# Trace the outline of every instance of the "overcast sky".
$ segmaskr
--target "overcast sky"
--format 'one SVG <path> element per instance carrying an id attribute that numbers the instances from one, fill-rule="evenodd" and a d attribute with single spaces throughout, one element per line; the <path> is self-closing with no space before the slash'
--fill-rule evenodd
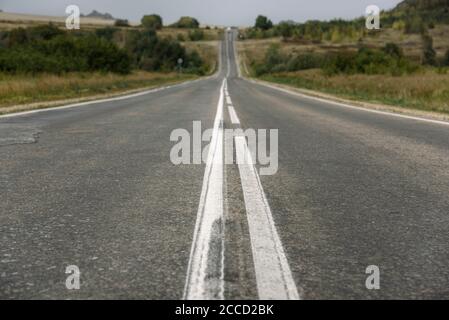
<path id="1" fill-rule="evenodd" d="M 132 21 L 139 21 L 142 15 L 148 13 L 158 13 L 163 17 L 165 23 L 173 22 L 183 15 L 195 16 L 204 24 L 231 25 L 245 26 L 253 24 L 256 16 L 262 14 L 269 16 L 273 21 L 288 20 L 303 21 L 313 19 L 325 20 L 335 18 L 351 18 L 363 15 L 366 7 L 371 4 L 376 4 L 382 9 L 389 9 L 395 6 L 401 0 L 127 0 L 123 1 L 113 0 L 0 0 L 0 9 L 7 12 L 12 12 L 61 16 L 65 14 L 65 7 L 71 4 L 79 5 L 82 13 L 88 13 L 94 9 L 110 13 L 115 17 L 128 19 Z"/>

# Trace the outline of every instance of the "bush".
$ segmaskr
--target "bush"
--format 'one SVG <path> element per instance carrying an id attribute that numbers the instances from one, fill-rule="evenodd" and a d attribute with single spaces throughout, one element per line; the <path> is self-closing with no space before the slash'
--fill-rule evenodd
<path id="1" fill-rule="evenodd" d="M 294 26 L 295 28 L 295 23 L 291 21 L 282 21 L 276 27 L 280 35 L 285 39 L 291 38 L 293 36 Z"/>
<path id="2" fill-rule="evenodd" d="M 179 20 L 179 21 L 172 25 L 173 27 L 180 28 L 188 28 L 192 29 L 199 28 L 200 24 L 198 20 L 192 17 L 181 17 Z"/>
<path id="3" fill-rule="evenodd" d="M 321 66 L 323 62 L 323 58 L 321 55 L 309 53 L 297 55 L 293 55 L 287 56 L 281 53 L 279 45 L 273 44 L 268 50 L 265 56 L 263 63 L 258 64 L 253 62 L 252 67 L 254 71 L 257 76 L 268 73 L 285 72 L 291 72 L 310 69 L 317 68 Z"/>
<path id="4" fill-rule="evenodd" d="M 153 15 L 145 15 L 141 20 L 141 22 L 142 26 L 146 28 L 159 30 L 162 29 L 163 23 L 162 17 L 156 14 L 151 14 Z"/>
<path id="5" fill-rule="evenodd" d="M 426 27 L 424 23 L 420 17 L 418 16 L 414 16 L 405 21 L 405 33 L 410 34 L 424 34 L 426 31 Z"/>
<path id="6" fill-rule="evenodd" d="M 429 35 L 424 35 L 422 36 L 423 48 L 422 56 L 423 60 L 423 64 L 428 65 L 434 66 L 437 64 L 436 59 L 436 53 L 433 47 L 433 38 Z"/>
<path id="7" fill-rule="evenodd" d="M 443 60 L 443 65 L 445 66 L 449 66 L 449 48 L 446 52 L 446 53 Z"/>
<path id="8" fill-rule="evenodd" d="M 69 72 L 86 72 L 95 71 L 121 73 L 128 73 L 134 68 L 152 71 L 174 71 L 178 65 L 178 59 L 184 59 L 182 67 L 185 72 L 203 74 L 207 71 L 207 67 L 196 51 L 189 52 L 176 40 L 170 38 L 164 39 L 159 38 L 154 29 L 148 29 L 144 31 L 130 30 L 126 32 L 124 49 L 120 49 L 112 40 L 117 29 L 111 27 L 99 29 L 94 31 L 78 32 L 74 33 L 61 30 L 57 32 L 46 32 L 51 29 L 39 28 L 17 29 L 10 32 L 0 33 L 0 72 L 15 73 L 37 73 L 44 72 L 58 74 Z"/>
<path id="9" fill-rule="evenodd" d="M 177 35 L 177 40 L 181 42 L 187 41 L 186 40 L 186 39 L 184 35 L 185 34 L 180 33 L 178 34 Z"/>
<path id="10" fill-rule="evenodd" d="M 366 74 L 385 74 L 398 75 L 412 73 L 418 69 L 417 65 L 403 57 L 402 52 L 395 44 L 388 44 L 381 50 L 375 50 L 362 47 L 356 54 L 348 52 L 339 53 L 332 55 L 327 58 L 323 68 L 324 72 L 328 75 L 343 73 L 344 74 L 353 74 L 357 73 Z"/>
<path id="11" fill-rule="evenodd" d="M 260 15 L 256 18 L 255 27 L 256 29 L 267 30 L 273 28 L 273 24 L 271 20 L 269 20 L 266 16 Z"/>
<path id="12" fill-rule="evenodd" d="M 186 72 L 200 73 L 203 62 L 197 53 L 188 54 L 183 46 L 182 47 L 178 41 L 168 38 L 164 39 L 159 38 L 154 30 L 148 30 L 144 31 L 134 31 L 129 36 L 125 46 L 127 51 L 133 58 L 133 63 L 135 67 L 149 71 L 174 71 L 178 66 L 178 59 L 183 59 L 183 63 L 182 67 L 188 71 Z"/>
<path id="13" fill-rule="evenodd" d="M 27 30 L 27 34 L 32 36 L 28 37 L 26 42 L 14 45 L 6 49 L 0 49 L 0 71 L 11 73 L 35 73 L 44 72 L 60 74 L 65 72 L 80 71 L 99 71 L 121 73 L 128 73 L 131 69 L 131 60 L 125 51 L 120 49 L 110 41 L 93 34 L 74 35 L 63 32 L 59 35 L 43 36 L 38 33 L 32 33 L 36 30 Z M 41 37 L 40 41 L 34 40 Z"/>
<path id="14" fill-rule="evenodd" d="M 189 32 L 188 36 L 191 41 L 200 41 L 204 39 L 204 32 L 202 30 L 196 29 L 194 30 Z"/>
<path id="15" fill-rule="evenodd" d="M 107 40 L 112 41 L 116 32 L 118 31 L 118 29 L 113 27 L 107 27 L 103 28 L 100 28 L 95 30 L 95 33 L 97 37 L 106 39 Z"/>
<path id="16" fill-rule="evenodd" d="M 393 56 L 391 57 L 402 58 L 403 56 L 403 52 L 401 48 L 397 45 L 393 43 L 387 43 L 383 49 L 383 53 L 384 52 L 388 55 Z"/>
<path id="17" fill-rule="evenodd" d="M 125 19 L 117 19 L 114 24 L 117 27 L 129 27 L 130 25 L 129 26 L 129 21 Z"/>
<path id="18" fill-rule="evenodd" d="M 323 67 L 323 71 L 328 75 L 332 75 L 342 73 L 350 74 L 355 72 L 355 68 L 354 63 L 355 55 L 351 53 L 345 52 L 343 53 L 339 53 L 331 55 L 327 58 L 325 63 Z"/>

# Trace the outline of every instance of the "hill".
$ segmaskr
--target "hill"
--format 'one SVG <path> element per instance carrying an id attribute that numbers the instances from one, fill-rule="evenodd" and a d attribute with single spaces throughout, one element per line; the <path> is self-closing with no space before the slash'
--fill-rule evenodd
<path id="1" fill-rule="evenodd" d="M 449 8 L 449 0 L 406 0 L 398 4 L 394 10 L 404 11 L 411 10 L 442 10 L 446 12 L 448 12 Z"/>
<path id="2" fill-rule="evenodd" d="M 98 10 L 93 10 L 92 12 L 87 15 L 81 15 L 82 17 L 93 18 L 100 19 L 111 20 L 115 20 L 115 19 L 112 15 L 108 13 L 104 13 L 104 14 L 97 11 Z"/>
<path id="3" fill-rule="evenodd" d="M 439 24 L 449 24 L 449 0 L 405 0 L 397 5 L 390 13 L 392 16 L 397 17 L 405 18 L 418 17 L 423 21 L 428 23 Z"/>

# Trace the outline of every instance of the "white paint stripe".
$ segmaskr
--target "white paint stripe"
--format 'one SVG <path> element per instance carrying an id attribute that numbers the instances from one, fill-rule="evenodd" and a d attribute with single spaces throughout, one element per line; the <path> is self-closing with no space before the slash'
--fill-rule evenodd
<path id="1" fill-rule="evenodd" d="M 258 293 L 261 300 L 299 300 L 299 295 L 294 281 L 278 234 L 275 227 L 270 208 L 265 195 L 257 172 L 252 160 L 247 144 L 244 136 L 235 137 L 237 161 L 240 173 L 249 227 L 254 264 L 256 275 Z"/>
<path id="2" fill-rule="evenodd" d="M 228 105 L 232 105 L 232 101 L 229 95 L 227 96 L 226 97 L 226 101 Z"/>
<path id="3" fill-rule="evenodd" d="M 374 113 L 389 116 L 401 118 L 418 121 L 426 122 L 436 124 L 449 126 L 449 122 L 424 118 L 415 116 L 404 115 L 402 114 L 365 108 L 343 103 L 316 97 L 296 92 L 265 83 L 257 81 L 250 79 L 245 79 L 253 83 L 273 89 L 286 93 L 308 99 L 323 102 L 328 104 L 332 104 L 341 107 L 348 108 L 361 111 Z"/>
<path id="4" fill-rule="evenodd" d="M 230 76 L 231 71 L 231 67 L 229 51 L 229 41 L 227 41 L 226 42 L 226 47 L 227 63 L 227 76 L 225 77 L 229 78 Z M 228 38 L 228 40 L 229 40 L 229 36 L 227 32 L 226 34 L 226 38 Z"/>
<path id="5" fill-rule="evenodd" d="M 237 52 L 237 48 L 235 44 L 235 42 L 233 42 L 234 56 L 234 57 L 236 64 L 238 78 L 241 78 L 242 76 L 240 65 L 240 61 L 239 56 Z"/>
<path id="6" fill-rule="evenodd" d="M 240 124 L 240 121 L 237 115 L 233 106 L 228 106 L 228 110 L 232 124 Z"/>
<path id="7" fill-rule="evenodd" d="M 203 182 L 195 229 L 193 242 L 191 251 L 184 294 L 184 298 L 188 300 L 199 300 L 224 299 L 224 291 L 223 270 L 224 266 L 223 259 L 224 252 L 223 219 L 223 124 L 224 87 L 226 80 L 224 80 L 221 89 L 213 131 Z"/>

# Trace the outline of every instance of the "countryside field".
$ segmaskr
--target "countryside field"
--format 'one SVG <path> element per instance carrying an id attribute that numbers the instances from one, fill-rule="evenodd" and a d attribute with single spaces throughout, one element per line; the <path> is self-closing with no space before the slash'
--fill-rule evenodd
<path id="1" fill-rule="evenodd" d="M 36 72 L 27 73 L 21 72 L 13 73 L 0 71 L 0 114 L 27 109 L 41 108 L 71 102 L 119 94 L 140 89 L 145 89 L 157 86 L 176 83 L 197 78 L 202 75 L 211 75 L 218 67 L 218 46 L 222 31 L 218 29 L 197 29 L 202 35 L 201 41 L 191 41 L 189 35 L 192 31 L 188 29 L 165 27 L 157 31 L 158 40 L 166 46 L 172 46 L 170 42 L 177 43 L 186 50 L 187 56 L 194 57 L 197 53 L 202 63 L 202 74 L 191 73 L 182 69 L 176 71 L 165 68 L 161 70 L 146 70 L 139 68 L 135 68 L 128 74 L 119 74 L 107 71 L 81 72 L 74 71 L 66 72 Z M 125 50 L 131 38 L 135 32 L 144 33 L 144 29 L 131 22 L 130 27 L 114 27 L 114 20 L 87 18 L 81 18 L 81 31 L 105 36 L 117 46 L 118 50 Z M 61 30 L 65 30 L 65 18 L 61 17 L 40 16 L 0 12 L 0 32 L 5 34 L 20 27 L 25 29 L 45 27 L 50 23 Z M 182 37 L 182 41 L 177 40 Z M 176 56 L 172 58 L 177 60 Z"/>
<path id="2" fill-rule="evenodd" d="M 343 52 L 357 53 L 361 44 L 348 40 L 343 40 L 338 42 L 326 41 L 315 43 L 311 41 L 297 42 L 284 40 L 280 37 L 264 39 L 249 39 L 238 42 L 238 51 L 241 58 L 242 69 L 248 76 L 257 77 L 263 80 L 309 90 L 314 90 L 334 95 L 338 97 L 360 101 L 396 106 L 413 109 L 443 113 L 449 113 L 449 67 L 443 67 L 421 66 L 419 70 L 411 74 L 392 75 L 388 74 L 339 74 L 329 75 L 319 68 L 289 72 L 273 72 L 257 76 L 253 66 L 265 64 L 266 55 L 270 48 L 277 47 L 280 53 L 285 56 L 337 54 Z M 407 59 L 420 63 L 423 47 L 421 36 L 417 34 L 406 34 L 390 28 L 363 38 L 363 46 L 377 50 L 381 50 L 388 43 L 395 43 L 402 51 Z M 449 25 L 438 25 L 428 32 L 433 39 L 433 45 L 437 59 L 443 59 L 446 52 L 449 48 Z"/>
<path id="3" fill-rule="evenodd" d="M 26 110 L 39 109 L 52 106 L 106 97 L 138 90 L 143 88 L 148 89 L 159 86 L 178 83 L 184 81 L 196 79 L 195 75 L 171 73 L 153 73 L 141 71 L 136 71 L 129 75 L 119 75 L 111 73 L 106 74 L 98 73 L 73 73 L 62 76 L 47 74 L 42 74 L 37 76 L 31 77 L 25 75 L 17 76 L 4 75 L 0 74 L 0 114 L 8 113 Z"/>
<path id="4" fill-rule="evenodd" d="M 62 17 L 48 16 L 32 15 L 17 13 L 0 12 L 0 31 L 5 30 L 9 30 L 20 27 L 28 27 L 37 25 L 46 24 L 50 22 L 61 26 L 65 26 L 66 17 Z M 84 27 L 89 28 L 96 28 L 114 25 L 114 20 L 110 20 L 97 18 L 93 18 L 81 17 L 81 23 Z"/>

